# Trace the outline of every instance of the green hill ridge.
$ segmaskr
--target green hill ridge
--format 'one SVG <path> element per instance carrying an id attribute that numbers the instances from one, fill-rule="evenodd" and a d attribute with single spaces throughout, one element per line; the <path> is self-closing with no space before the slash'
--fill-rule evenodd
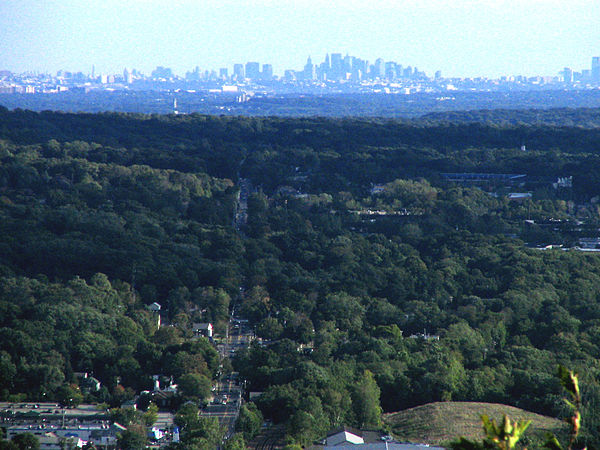
<path id="1" fill-rule="evenodd" d="M 385 415 L 384 420 L 385 424 L 389 426 L 394 436 L 402 441 L 416 442 L 439 445 L 443 445 L 461 436 L 477 439 L 483 437 L 480 416 L 484 414 L 498 421 L 502 419 L 503 414 L 507 414 L 511 420 L 531 420 L 532 422 L 526 434 L 530 442 L 535 442 L 543 437 L 546 432 L 552 432 L 558 435 L 565 433 L 567 429 L 566 424 L 560 420 L 534 413 L 518 408 L 502 404 L 475 402 L 436 402 Z"/>

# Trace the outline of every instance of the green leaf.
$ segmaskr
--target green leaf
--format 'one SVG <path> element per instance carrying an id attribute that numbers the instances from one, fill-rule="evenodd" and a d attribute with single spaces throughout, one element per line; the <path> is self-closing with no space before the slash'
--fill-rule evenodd
<path id="1" fill-rule="evenodd" d="M 552 450 L 563 450 L 562 446 L 556 437 L 556 436 L 550 433 L 546 433 L 546 441 L 544 444 L 543 448 L 546 448 Z"/>
<path id="2" fill-rule="evenodd" d="M 462 436 L 459 440 L 451 443 L 450 446 L 453 450 L 481 450 L 487 448 L 483 444 L 473 441 L 467 439 Z"/>
<path id="3" fill-rule="evenodd" d="M 577 374 L 575 374 L 564 366 L 559 365 L 558 370 L 558 376 L 562 385 L 564 389 L 571 393 L 575 399 L 579 399 L 580 397 Z"/>

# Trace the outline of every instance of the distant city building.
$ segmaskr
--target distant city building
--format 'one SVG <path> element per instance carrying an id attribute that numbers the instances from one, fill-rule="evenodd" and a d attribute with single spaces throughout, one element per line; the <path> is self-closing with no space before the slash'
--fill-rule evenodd
<path id="1" fill-rule="evenodd" d="M 131 84 L 133 81 L 133 76 L 131 72 L 126 68 L 125 67 L 123 74 L 123 78 L 125 83 L 127 84 Z"/>
<path id="2" fill-rule="evenodd" d="M 171 69 L 170 68 L 166 68 L 162 66 L 157 66 L 157 67 L 151 74 L 152 78 L 159 79 L 168 79 L 173 78 L 173 74 Z"/>
<path id="3" fill-rule="evenodd" d="M 273 68 L 271 64 L 263 64 L 262 69 L 262 77 L 263 79 L 268 81 L 273 79 Z"/>
<path id="4" fill-rule="evenodd" d="M 385 74 L 385 63 L 383 59 L 379 58 L 375 61 L 374 65 L 373 78 L 384 78 Z"/>
<path id="5" fill-rule="evenodd" d="M 308 80 L 312 80 L 316 79 L 316 74 L 314 64 L 313 66 L 312 62 L 310 55 L 307 60 L 307 62 L 304 67 L 303 75 L 303 79 Z"/>
<path id="6" fill-rule="evenodd" d="M 260 78 L 260 64 L 257 62 L 247 62 L 245 66 L 245 77 L 249 79 L 256 80 Z"/>
<path id="7" fill-rule="evenodd" d="M 296 78 L 295 71 L 291 70 L 285 70 L 284 75 L 284 80 L 287 82 L 291 82 L 296 80 Z"/>
<path id="8" fill-rule="evenodd" d="M 589 69 L 582 69 L 581 76 L 581 80 L 584 81 L 591 81 L 591 70 Z"/>
<path id="9" fill-rule="evenodd" d="M 245 78 L 245 75 L 244 68 L 243 64 L 234 64 L 233 69 L 233 76 L 237 79 L 239 80 Z"/>
<path id="10" fill-rule="evenodd" d="M 228 69 L 226 68 L 220 68 L 219 71 L 219 78 L 223 80 L 229 79 L 228 78 Z"/>
<path id="11" fill-rule="evenodd" d="M 397 76 L 396 69 L 396 63 L 391 61 L 385 63 L 385 78 L 392 81 L 396 79 L 396 74 Z"/>
<path id="12" fill-rule="evenodd" d="M 329 79 L 338 80 L 341 78 L 342 72 L 342 57 L 341 53 L 331 53 L 331 67 L 328 76 Z"/>
<path id="13" fill-rule="evenodd" d="M 350 73 L 352 72 L 353 62 L 354 58 L 348 55 L 346 55 L 343 60 L 342 63 L 342 69 L 344 73 Z"/>
<path id="14" fill-rule="evenodd" d="M 600 57 L 598 56 L 592 58 L 591 75 L 592 81 L 596 82 L 600 82 Z"/>

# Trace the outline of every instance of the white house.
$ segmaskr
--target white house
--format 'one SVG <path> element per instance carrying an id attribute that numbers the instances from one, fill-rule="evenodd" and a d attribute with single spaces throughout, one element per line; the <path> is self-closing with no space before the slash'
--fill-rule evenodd
<path id="1" fill-rule="evenodd" d="M 334 447 L 346 444 L 364 444 L 364 440 L 356 431 L 345 428 L 344 429 L 336 430 L 332 432 L 327 436 L 326 441 L 326 447 Z"/>
<path id="2" fill-rule="evenodd" d="M 213 325 L 210 323 L 194 323 L 192 329 L 193 332 L 196 337 L 204 336 L 205 337 L 212 338 L 213 334 Z"/>

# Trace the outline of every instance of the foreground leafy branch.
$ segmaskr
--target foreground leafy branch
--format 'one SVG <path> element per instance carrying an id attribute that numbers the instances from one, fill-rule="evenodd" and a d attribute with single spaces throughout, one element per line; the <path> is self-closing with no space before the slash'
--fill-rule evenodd
<path id="1" fill-rule="evenodd" d="M 572 412 L 572 416 L 565 420 L 571 427 L 569 443 L 567 449 L 572 450 L 581 429 L 581 396 L 578 381 L 578 375 L 572 371 L 559 364 L 558 372 L 558 376 L 561 384 L 570 396 L 570 399 L 563 399 Z M 563 447 L 555 436 L 549 433 L 544 447 L 553 450 L 563 450 Z"/>

